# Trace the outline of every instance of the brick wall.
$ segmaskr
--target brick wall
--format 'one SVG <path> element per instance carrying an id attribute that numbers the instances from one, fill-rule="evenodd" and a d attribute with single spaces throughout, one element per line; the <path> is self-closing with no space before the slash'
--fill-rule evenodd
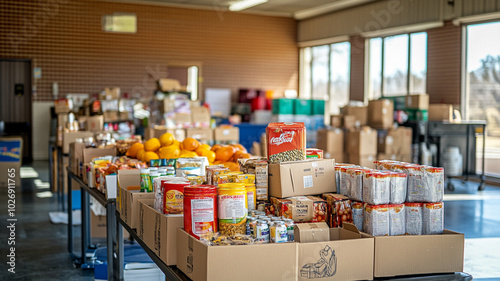
<path id="1" fill-rule="evenodd" d="M 462 27 L 453 25 L 452 22 L 446 22 L 444 27 L 437 28 L 428 30 L 428 54 L 427 91 L 430 96 L 430 103 L 439 103 L 460 104 L 461 96 L 461 62 L 462 40 Z"/>
<path id="2" fill-rule="evenodd" d="M 298 50 L 296 42 L 296 21 L 290 18 L 265 16 L 217 11 L 213 9 L 202 10 L 118 3 L 90 0 L 51 0 L 29 1 L 8 0 L 0 2 L 0 58 L 31 58 L 34 66 L 42 68 L 42 78 L 34 81 L 38 91 L 33 101 L 46 101 L 52 99 L 52 82 L 58 82 L 60 95 L 68 93 L 97 93 L 107 86 L 120 86 L 123 92 L 151 95 L 157 76 L 168 76 L 167 65 L 186 62 L 202 64 L 202 88 L 230 88 L 234 94 L 241 87 L 253 87 L 281 91 L 287 88 L 298 89 Z M 101 26 L 101 16 L 117 12 L 137 14 L 137 34 L 103 33 Z"/>

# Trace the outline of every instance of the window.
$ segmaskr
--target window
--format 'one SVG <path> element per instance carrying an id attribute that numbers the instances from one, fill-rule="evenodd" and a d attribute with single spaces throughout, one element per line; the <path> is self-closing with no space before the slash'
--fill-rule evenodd
<path id="1" fill-rule="evenodd" d="M 380 37 L 369 39 L 368 56 L 368 76 L 369 76 L 367 88 L 368 94 L 368 99 L 377 99 L 383 96 L 397 96 L 422 93 L 426 93 L 427 53 L 427 33 L 421 32 L 422 33 L 405 34 L 387 37 Z"/>
<path id="2" fill-rule="evenodd" d="M 485 172 L 489 175 L 500 177 L 500 157 L 497 155 L 500 148 L 500 36 L 500 22 L 476 24 L 466 26 L 466 54 L 465 83 L 464 96 L 462 100 L 463 118 L 471 120 L 487 120 L 486 132 L 487 136 L 485 142 L 485 157 L 489 165 L 485 166 Z M 482 145 L 482 140 L 477 140 L 479 152 Z M 481 161 L 478 161 L 477 170 L 481 171 Z M 478 158 L 482 154 L 478 152 Z"/>
<path id="3" fill-rule="evenodd" d="M 342 43 L 303 48 L 301 52 L 301 60 L 302 64 L 301 68 L 301 97 L 307 98 L 328 100 L 327 104 L 329 109 L 325 114 L 338 114 L 341 107 L 348 103 L 349 99 L 350 75 L 350 42 L 340 42 Z"/>
<path id="4" fill-rule="evenodd" d="M 135 14 L 115 13 L 111 15 L 107 15 L 103 16 L 103 22 L 102 26 L 104 31 L 108 32 L 131 33 L 137 33 L 137 19 Z"/>

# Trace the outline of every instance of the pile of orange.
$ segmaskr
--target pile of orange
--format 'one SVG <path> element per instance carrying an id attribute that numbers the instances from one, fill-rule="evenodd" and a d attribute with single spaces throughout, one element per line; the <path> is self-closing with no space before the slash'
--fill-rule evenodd
<path id="1" fill-rule="evenodd" d="M 212 147 L 206 144 L 202 144 L 197 140 L 193 138 L 186 138 L 181 142 L 177 141 L 171 133 L 166 133 L 157 138 L 148 139 L 144 144 L 140 143 L 136 143 L 129 148 L 126 155 L 132 158 L 136 158 L 147 163 L 153 159 L 168 159 L 192 157 L 203 156 L 207 157 L 210 164 L 223 164 L 233 171 L 239 171 L 237 160 L 241 158 L 250 158 L 251 156 L 241 144 L 221 145 L 217 144 Z"/>

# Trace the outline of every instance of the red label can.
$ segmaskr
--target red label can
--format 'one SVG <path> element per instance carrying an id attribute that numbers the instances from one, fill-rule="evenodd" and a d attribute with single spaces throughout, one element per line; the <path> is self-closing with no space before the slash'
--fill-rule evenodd
<path id="1" fill-rule="evenodd" d="M 163 200 L 164 212 L 162 213 L 169 214 L 183 214 L 183 206 L 184 188 L 190 184 L 183 181 L 166 181 L 162 182 L 163 194 Z"/>
<path id="2" fill-rule="evenodd" d="M 215 186 L 209 185 L 192 185 L 184 187 L 184 199 L 183 203 L 184 213 L 184 230 L 193 236 L 199 239 L 201 235 L 208 233 L 213 233 L 217 232 L 217 190 Z"/>

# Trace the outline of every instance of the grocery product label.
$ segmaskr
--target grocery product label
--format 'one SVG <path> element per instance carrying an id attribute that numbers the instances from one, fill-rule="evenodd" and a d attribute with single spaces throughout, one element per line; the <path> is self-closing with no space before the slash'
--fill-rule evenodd
<path id="1" fill-rule="evenodd" d="M 191 199 L 191 204 L 192 230 L 194 234 L 199 236 L 209 232 L 214 232 L 214 201 L 211 197 L 206 199 Z"/>
<path id="2" fill-rule="evenodd" d="M 307 176 L 303 176 L 303 182 L 304 188 L 308 188 L 313 187 L 313 179 L 312 175 L 305 175 Z"/>
<path id="3" fill-rule="evenodd" d="M 251 192 L 247 192 L 247 203 L 248 209 L 255 209 L 254 202 L 254 192 L 250 191 Z"/>
<path id="4" fill-rule="evenodd" d="M 238 223 L 242 221 L 246 218 L 246 209 L 245 194 L 241 195 L 219 195 L 219 200 L 218 204 L 219 208 L 218 210 L 219 222 L 226 223 Z"/>
<path id="5" fill-rule="evenodd" d="M 306 197 L 296 197 L 290 200 L 292 200 L 292 217 L 293 217 L 295 221 L 311 221 L 314 217 L 314 202 Z"/>
<path id="6" fill-rule="evenodd" d="M 168 214 L 182 214 L 183 212 L 183 193 L 177 190 L 170 190 L 165 193 L 165 213 Z"/>

